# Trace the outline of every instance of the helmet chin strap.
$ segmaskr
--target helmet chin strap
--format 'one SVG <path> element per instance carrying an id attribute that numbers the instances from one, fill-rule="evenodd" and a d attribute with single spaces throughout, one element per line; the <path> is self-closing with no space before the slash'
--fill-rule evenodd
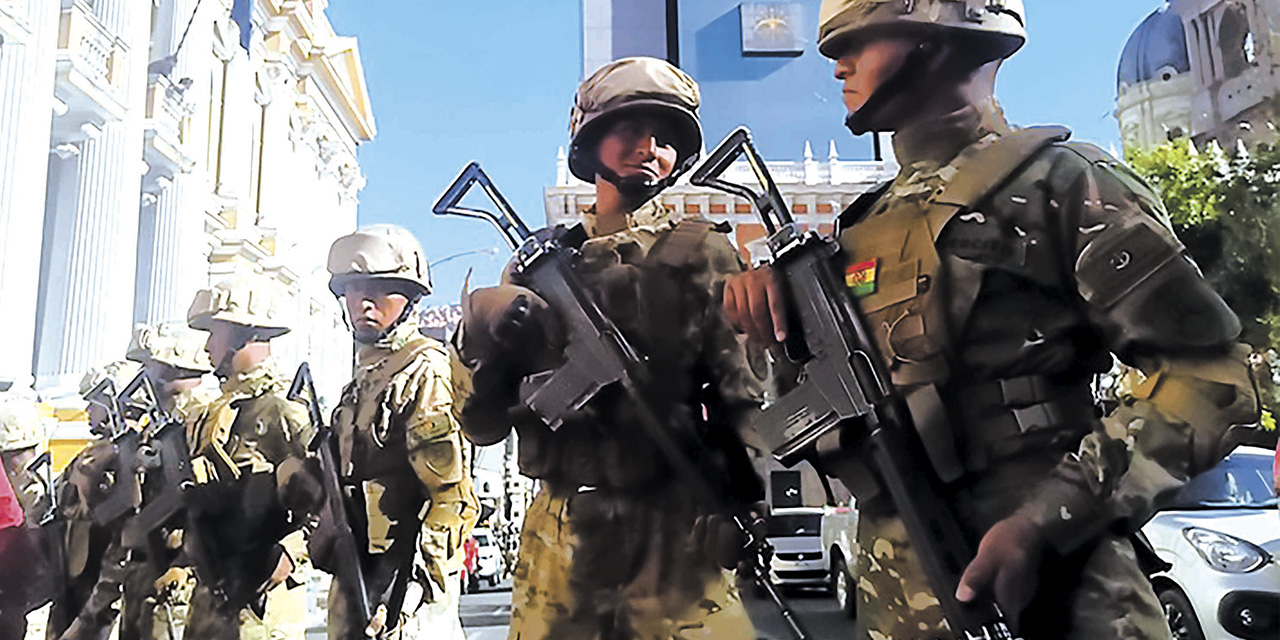
<path id="1" fill-rule="evenodd" d="M 902 63 L 892 76 L 878 87 L 870 98 L 856 111 L 848 115 L 845 120 L 846 127 L 856 136 L 883 128 L 877 120 L 891 102 L 901 95 L 924 85 L 940 71 L 951 49 L 940 38 L 923 40 L 907 54 Z"/>
<path id="2" fill-rule="evenodd" d="M 679 166 L 674 168 L 668 176 L 658 180 L 654 180 L 643 174 L 626 177 L 621 176 L 602 162 L 597 162 L 597 175 L 606 181 L 614 185 L 622 196 L 637 206 L 648 201 L 673 184 L 686 171 L 696 162 L 697 155 L 693 154 Z"/>

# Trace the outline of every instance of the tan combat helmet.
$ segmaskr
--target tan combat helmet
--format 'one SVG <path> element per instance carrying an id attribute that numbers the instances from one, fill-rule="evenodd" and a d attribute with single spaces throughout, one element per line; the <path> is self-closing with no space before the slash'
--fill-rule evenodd
<path id="1" fill-rule="evenodd" d="M 329 287 L 335 296 L 342 297 L 347 284 L 355 280 L 376 279 L 400 283 L 407 286 L 406 296 L 413 299 L 430 293 L 432 288 L 427 260 L 417 239 L 405 228 L 387 223 L 362 228 L 351 234 L 339 238 L 331 245 L 327 262 L 327 269 L 331 275 Z"/>
<path id="2" fill-rule="evenodd" d="M 135 329 L 129 349 L 126 354 L 127 359 L 144 364 L 153 362 L 165 365 L 181 372 L 189 372 L 188 377 L 195 377 L 201 374 L 212 372 L 214 368 L 204 348 L 206 336 L 178 323 L 167 322 L 154 325 L 139 324 Z"/>
<path id="3" fill-rule="evenodd" d="M 40 445 L 44 441 L 45 431 L 36 404 L 30 399 L 16 394 L 0 393 L 0 451 L 15 451 Z"/>
<path id="4" fill-rule="evenodd" d="M 634 57 L 621 59 L 604 66 L 582 82 L 575 96 L 570 123 L 571 146 L 568 161 L 570 171 L 581 180 L 591 183 L 599 171 L 596 145 L 616 117 L 630 113 L 643 112 L 657 113 L 671 119 L 676 137 L 674 145 L 679 156 L 667 185 L 695 163 L 702 146 L 702 134 L 698 115 L 700 92 L 697 83 L 687 74 L 664 60 L 647 57 Z"/>
<path id="5" fill-rule="evenodd" d="M 231 278 L 198 292 L 187 312 L 187 324 L 194 329 L 209 331 L 214 321 L 223 321 L 255 329 L 257 338 L 261 340 L 267 340 L 287 334 L 290 330 L 286 315 L 287 297 L 278 283 L 262 275 L 250 274 Z"/>
<path id="6" fill-rule="evenodd" d="M 142 369 L 142 365 L 136 362 L 121 359 L 90 370 L 82 377 L 79 387 L 79 392 L 83 396 L 92 390 L 105 379 L 110 379 L 116 392 L 122 391 L 137 375 Z"/>
<path id="7" fill-rule="evenodd" d="M 975 54 L 980 64 L 1009 57 L 1021 47 L 1026 39 L 1026 16 L 1022 0 L 823 0 L 819 12 L 819 52 L 830 58 L 839 58 L 857 39 L 883 33 L 937 32 L 965 38 L 966 47 L 977 47 Z"/>

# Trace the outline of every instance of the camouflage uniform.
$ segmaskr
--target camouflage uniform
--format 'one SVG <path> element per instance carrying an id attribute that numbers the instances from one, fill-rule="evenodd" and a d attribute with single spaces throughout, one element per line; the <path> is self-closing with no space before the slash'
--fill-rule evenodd
<path id="1" fill-rule="evenodd" d="M 1159 198 L 1124 166 L 1093 146 L 1066 142 L 1065 129 L 1012 131 L 992 100 L 898 131 L 893 141 L 903 171 L 885 190 L 860 200 L 841 216 L 842 267 L 897 387 L 905 396 L 935 470 L 947 483 L 947 497 L 975 542 L 998 521 L 1019 514 L 1037 525 L 1049 544 L 1036 597 L 1021 618 L 1020 633 L 1033 638 L 1166 638 L 1170 631 L 1127 537 L 1151 515 L 1153 498 L 1216 464 L 1227 427 L 1254 416 L 1256 400 L 1241 349 L 1233 344 L 1240 324 L 1219 297 L 1210 290 L 1172 232 Z M 901 523 L 880 499 L 860 502 L 858 581 L 862 622 L 871 639 L 950 637 Z M 905 7 L 857 0 L 826 0 L 821 48 L 879 20 L 933 20 L 939 30 L 982 29 L 1002 32 L 988 59 L 1006 57 L 1021 44 L 1021 27 L 1005 21 L 1014 4 L 977 11 L 977 18 L 949 18 L 965 6 L 934 0 Z M 1111 353 L 1151 376 L 1102 421 L 1093 412 L 1090 378 L 1111 368 Z M 834 9 L 857 4 L 864 11 L 841 14 Z"/>
<path id="2" fill-rule="evenodd" d="M 378 605 L 402 601 L 399 611 L 389 611 L 390 638 L 432 637 L 464 640 L 457 609 L 464 544 L 478 518 L 479 505 L 469 473 L 468 453 L 454 418 L 450 359 L 442 343 L 422 335 L 415 313 L 416 302 L 431 291 L 426 259 L 417 240 L 405 229 L 391 225 L 374 225 L 335 240 L 328 258 L 331 291 L 340 299 L 347 295 L 348 284 L 376 284 L 406 298 L 406 305 L 386 330 L 369 334 L 354 332 L 359 346 L 355 379 L 345 387 L 333 418 L 342 486 L 346 487 L 348 513 L 361 553 L 367 591 Z M 364 629 L 353 628 L 347 587 L 337 575 L 329 593 L 329 633 L 331 638 L 363 637 Z"/>
<path id="3" fill-rule="evenodd" d="M 305 405 L 285 398 L 290 382 L 269 358 L 244 370 L 225 372 L 220 396 L 187 422 L 187 438 L 197 483 L 191 492 L 189 525 L 184 534 L 184 551 L 198 570 L 184 638 L 195 639 L 303 637 L 304 621 L 279 615 L 283 608 L 296 612 L 304 603 L 301 574 L 307 562 L 305 532 L 300 527 L 299 499 L 292 494 L 292 482 L 314 433 Z M 289 331 L 283 319 L 285 298 L 274 283 L 260 276 L 232 279 L 198 293 L 187 315 L 192 328 L 209 331 L 217 321 L 239 326 L 247 341 L 267 341 Z M 258 615 L 249 604 L 276 568 L 282 554 L 293 564 L 293 574 L 265 594 L 265 614 Z M 209 570 L 218 576 L 226 595 L 241 602 L 230 602 L 212 591 Z"/>
<path id="4" fill-rule="evenodd" d="M 511 639 L 616 637 L 657 638 L 749 638 L 755 635 L 730 574 L 688 542 L 695 519 L 709 508 L 692 502 L 691 492 L 635 419 L 633 406 L 615 389 L 606 389 L 553 432 L 537 418 L 516 421 L 521 472 L 542 481 L 541 490 L 526 514 L 514 576 Z M 675 438 L 706 437 L 695 395 L 704 380 L 716 387 L 725 406 L 737 417 L 758 405 L 762 383 L 748 366 L 741 345 L 718 311 L 717 299 L 724 277 L 742 270 L 741 259 L 722 233 L 703 225 L 701 238 L 678 251 L 669 251 L 694 228 L 673 222 L 658 202 L 651 201 L 628 216 L 626 230 L 598 236 L 595 216 L 589 211 L 583 223 L 592 238 L 585 243 L 577 273 L 595 301 L 648 358 L 651 397 L 683 399 L 665 410 L 665 424 Z M 479 441 L 491 442 L 504 436 L 511 423 L 484 423 L 468 418 L 463 430 Z M 721 460 L 699 460 L 710 476 L 726 470 Z M 665 242 L 668 246 L 664 259 L 651 257 Z M 469 345 L 464 333 L 460 354 L 467 359 Z M 487 401 L 478 394 L 470 402 Z"/>

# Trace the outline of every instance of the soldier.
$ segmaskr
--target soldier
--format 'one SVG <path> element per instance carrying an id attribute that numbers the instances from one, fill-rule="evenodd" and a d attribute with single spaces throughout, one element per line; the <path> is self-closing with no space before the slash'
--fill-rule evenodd
<path id="1" fill-rule="evenodd" d="M 760 382 L 747 365 L 744 352 L 718 309 L 720 286 L 726 276 L 742 270 L 741 259 L 720 228 L 700 219 L 677 221 L 656 197 L 695 162 L 702 146 L 698 86 L 689 76 L 662 60 L 629 57 L 604 66 L 581 84 L 572 110 L 570 168 L 576 177 L 595 185 L 596 203 L 583 220 L 588 239 L 575 271 L 592 299 L 646 358 L 645 396 L 663 401 L 652 408 L 666 436 L 706 477 L 687 477 L 640 422 L 635 403 L 615 385 L 602 391 L 554 430 L 520 406 L 518 391 L 523 376 L 555 367 L 564 340 L 555 311 L 517 279 L 464 296 L 464 321 L 454 341 L 471 372 L 474 391 L 462 410 L 464 433 L 479 446 L 498 443 L 516 426 L 522 473 L 541 480 L 541 489 L 526 513 L 515 571 L 510 639 L 640 638 L 752 638 L 753 628 L 728 572 L 742 543 L 727 516 L 735 507 L 762 499 L 764 490 L 738 432 L 739 419 L 759 406 Z M 716 505 L 695 497 L 711 493 Z"/>
<path id="2" fill-rule="evenodd" d="M 839 218 L 839 268 L 859 302 L 897 387 L 904 394 L 949 499 L 972 539 L 981 541 L 955 595 L 965 601 L 979 593 L 994 596 L 1028 638 L 1168 638 L 1170 630 L 1127 536 L 1150 516 L 1153 499 L 1217 463 L 1227 427 L 1255 419 L 1256 399 L 1241 349 L 1235 344 L 1240 322 L 1204 281 L 1171 230 L 1160 199 L 1125 166 L 1090 144 L 1066 143 L 1062 128 L 1011 130 L 993 97 L 995 72 L 1025 41 L 1023 2 L 824 0 L 820 13 L 819 51 L 834 60 L 853 132 L 891 131 L 902 170 L 892 183 L 853 204 Z M 950 637 L 899 520 L 882 504 L 860 501 L 860 616 L 871 639 Z M 788 329 L 771 272 L 759 269 L 726 285 L 725 306 L 736 324 L 760 341 L 780 340 Z M 1089 378 L 1111 367 L 1112 353 L 1149 376 L 1102 421 L 1092 413 Z"/>
<path id="3" fill-rule="evenodd" d="M 201 385 L 202 376 L 214 370 L 204 349 L 205 336 L 181 324 L 163 323 L 155 326 L 142 325 L 136 326 L 126 358 L 143 365 L 156 385 L 157 402 L 174 420 L 190 421 L 218 395 Z M 124 640 L 135 638 L 166 640 L 181 636 L 180 622 L 186 619 L 191 593 L 196 582 L 189 567 L 171 566 L 181 548 L 182 530 L 164 531 L 165 546 L 154 550 L 154 555 L 131 563 L 125 586 L 120 636 Z"/>
<path id="4" fill-rule="evenodd" d="M 299 572 L 306 560 L 302 515 L 296 508 L 295 481 L 312 434 L 305 406 L 285 399 L 289 380 L 280 374 L 272 358 L 270 341 L 290 331 L 285 318 L 287 299 L 276 283 L 261 275 L 235 277 L 197 293 L 187 313 L 189 327 L 209 333 L 205 347 L 221 383 L 221 395 L 196 415 L 188 425 L 188 440 L 198 483 L 191 495 L 189 526 L 184 535 L 184 549 L 197 569 L 198 584 L 192 596 L 185 637 L 189 639 L 256 637 L 301 637 L 304 629 L 297 610 L 288 618 L 279 615 L 285 606 L 301 606 L 302 592 L 287 593 L 302 583 Z"/>
<path id="5" fill-rule="evenodd" d="M 44 430 L 35 402 L 14 392 L 0 393 L 0 457 L 4 472 L 0 477 L 0 544 L 0 565 L 5 568 L 0 577 L 0 637 L 22 638 L 26 631 L 26 612 L 34 605 L 41 583 L 50 576 L 38 528 L 49 507 L 46 483 L 38 477 L 32 466 L 45 439 Z"/>
<path id="6" fill-rule="evenodd" d="M 118 600 L 124 577 L 124 550 L 119 546 L 118 533 L 108 522 L 95 522 L 92 511 L 113 495 L 119 485 L 112 481 L 120 472 L 120 460 L 113 436 L 131 426 L 118 423 L 119 415 L 108 399 L 89 394 L 107 379 L 115 391 L 123 390 L 142 368 L 136 362 L 115 361 L 88 371 L 80 382 L 79 391 L 87 402 L 86 411 L 90 432 L 96 437 L 68 463 L 57 483 L 57 524 L 54 534 L 61 533 L 64 542 L 61 551 L 65 566 L 52 568 L 62 573 L 56 581 L 61 583 L 50 611 L 46 637 L 51 639 L 64 638 L 68 640 L 105 638 L 114 622 L 118 612 L 113 605 Z"/>
<path id="7" fill-rule="evenodd" d="M 343 304 L 358 348 L 354 380 L 345 387 L 333 418 L 344 487 L 348 487 L 350 523 L 360 544 L 368 592 L 374 596 L 378 608 L 371 628 L 394 638 L 436 637 L 463 640 L 458 608 L 462 547 L 478 517 L 478 506 L 458 425 L 453 418 L 449 356 L 442 344 L 421 334 L 416 305 L 431 289 L 427 263 L 418 241 L 405 229 L 390 225 L 374 225 L 335 240 L 328 255 L 329 288 Z M 362 638 L 364 630 L 351 627 L 347 586 L 338 575 L 329 591 L 329 633 L 331 638 Z M 319 564 L 325 562 L 324 542 L 316 538 L 315 555 Z"/>

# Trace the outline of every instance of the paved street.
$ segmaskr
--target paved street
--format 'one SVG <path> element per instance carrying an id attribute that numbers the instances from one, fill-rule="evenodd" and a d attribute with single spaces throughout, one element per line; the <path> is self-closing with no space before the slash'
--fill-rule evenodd
<path id="1" fill-rule="evenodd" d="M 463 596 L 460 605 L 460 615 L 468 640 L 505 640 L 510 613 L 510 583 L 504 582 L 497 589 Z M 836 609 L 835 600 L 827 593 L 819 590 L 787 594 L 788 601 L 815 640 L 843 640 L 855 637 L 855 624 Z M 789 640 L 793 638 L 779 613 L 768 600 L 754 597 L 748 590 L 744 600 L 761 640 Z"/>

